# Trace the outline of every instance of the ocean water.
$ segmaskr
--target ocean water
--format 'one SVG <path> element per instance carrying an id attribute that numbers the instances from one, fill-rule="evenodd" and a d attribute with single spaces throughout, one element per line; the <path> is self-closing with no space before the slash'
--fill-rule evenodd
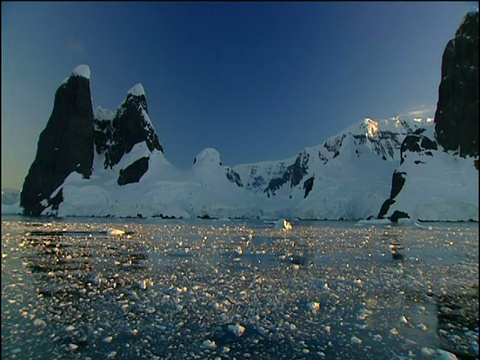
<path id="1" fill-rule="evenodd" d="M 286 231 L 269 222 L 241 220 L 94 219 L 90 218 L 34 219 L 15 216 L 3 216 L 2 224 L 2 359 L 399 359 L 478 358 L 478 308 L 479 244 L 477 223 L 427 223 L 392 226 L 358 224 L 351 222 L 293 222 L 293 229 Z M 391 252 L 391 243 L 398 244 L 401 259 L 394 259 Z M 110 228 L 126 231 L 121 235 L 109 235 Z"/>

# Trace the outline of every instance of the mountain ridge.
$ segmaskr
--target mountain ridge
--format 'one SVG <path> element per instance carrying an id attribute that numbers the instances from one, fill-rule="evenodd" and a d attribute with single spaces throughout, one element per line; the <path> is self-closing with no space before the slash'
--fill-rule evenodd
<path id="1" fill-rule="evenodd" d="M 403 219 L 443 221 L 478 220 L 478 64 L 471 60 L 478 59 L 478 11 L 465 17 L 454 39 L 447 44 L 442 61 L 442 80 L 439 87 L 439 98 L 434 120 L 400 116 L 384 120 L 365 119 L 357 122 L 318 145 L 307 147 L 292 157 L 282 160 L 230 166 L 222 165 L 220 153 L 216 149 L 206 148 L 197 154 L 190 169 L 180 170 L 168 162 L 148 112 L 146 94 L 142 84 L 136 84 L 128 91 L 125 99 L 114 111 L 98 107 L 93 111 L 90 90 L 90 68 L 86 65 L 79 65 L 57 90 L 52 114 L 39 138 L 37 154 L 25 180 L 18 206 L 2 207 L 2 212 L 17 209 L 27 215 L 179 217 L 292 218 L 322 220 L 353 220 L 369 218 L 388 219 L 395 222 Z"/>

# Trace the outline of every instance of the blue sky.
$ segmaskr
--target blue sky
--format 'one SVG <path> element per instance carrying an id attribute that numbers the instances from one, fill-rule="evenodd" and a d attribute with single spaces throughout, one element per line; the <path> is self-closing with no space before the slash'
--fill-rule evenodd
<path id="1" fill-rule="evenodd" d="M 150 114 L 168 160 L 177 167 L 185 168 L 191 165 L 196 154 L 206 147 L 214 147 L 220 152 L 223 164 L 231 166 L 243 163 L 284 159 L 295 155 L 305 147 L 319 144 L 348 126 L 367 117 L 379 119 L 415 112 L 421 115 L 434 117 L 441 71 L 441 59 L 445 45 L 453 37 L 464 15 L 478 8 L 478 2 L 146 2 L 42 2 L 36 3 L 2 2 L 2 187 L 20 188 L 36 153 L 37 141 L 51 114 L 56 89 L 78 64 L 89 64 L 91 71 L 91 87 L 94 106 L 115 109 L 124 99 L 128 90 L 139 82 L 144 85 Z"/>

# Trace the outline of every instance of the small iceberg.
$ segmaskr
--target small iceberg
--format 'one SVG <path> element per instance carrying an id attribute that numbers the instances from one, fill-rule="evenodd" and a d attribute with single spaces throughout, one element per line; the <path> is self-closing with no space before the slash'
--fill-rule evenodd
<path id="1" fill-rule="evenodd" d="M 285 230 L 290 230 L 293 228 L 292 223 L 285 219 L 280 219 L 278 220 L 273 222 L 274 227 L 277 228 L 282 228 Z"/>
<path id="2" fill-rule="evenodd" d="M 358 221 L 357 226 L 360 225 L 391 225 L 392 223 L 393 222 L 389 219 L 365 219 Z"/>
<path id="3" fill-rule="evenodd" d="M 107 235 L 112 236 L 117 236 L 124 235 L 125 233 L 125 231 L 119 229 L 109 228 L 107 231 Z"/>

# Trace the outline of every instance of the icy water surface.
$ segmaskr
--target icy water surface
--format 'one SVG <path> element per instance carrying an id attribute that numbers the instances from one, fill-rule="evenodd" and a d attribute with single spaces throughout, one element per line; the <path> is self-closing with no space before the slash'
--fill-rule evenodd
<path id="1" fill-rule="evenodd" d="M 368 226 L 347 222 L 293 222 L 293 230 L 285 231 L 262 221 L 212 221 L 89 219 L 34 220 L 12 216 L 2 220 L 2 359 L 417 359 L 459 358 L 463 359 L 478 358 L 478 224 L 432 224 L 388 226 Z M 403 259 L 394 260 L 390 251 L 391 242 L 401 243 Z M 122 235 L 109 235 L 109 227 L 127 231 Z"/>

